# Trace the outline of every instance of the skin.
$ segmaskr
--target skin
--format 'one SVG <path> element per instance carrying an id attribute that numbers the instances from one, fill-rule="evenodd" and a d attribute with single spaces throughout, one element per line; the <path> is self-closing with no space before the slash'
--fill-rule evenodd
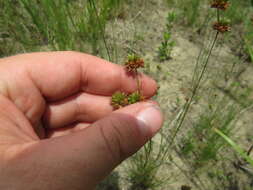
<path id="1" fill-rule="evenodd" d="M 126 74 L 124 68 L 93 56 L 75 52 L 48 52 L 46 53 L 36 53 L 19 55 L 0 59 L 0 189 L 11 190 L 67 190 L 92 189 L 121 162 L 139 149 L 158 131 L 162 124 L 162 116 L 158 114 L 156 118 L 149 127 L 137 119 L 137 115 L 142 111 L 158 104 L 151 101 L 132 105 L 114 112 L 109 102 L 111 96 L 115 91 L 133 92 L 137 90 L 136 82 L 134 78 Z M 141 91 L 145 97 L 151 98 L 155 93 L 157 86 L 154 80 L 142 74 L 140 78 L 142 86 Z"/>

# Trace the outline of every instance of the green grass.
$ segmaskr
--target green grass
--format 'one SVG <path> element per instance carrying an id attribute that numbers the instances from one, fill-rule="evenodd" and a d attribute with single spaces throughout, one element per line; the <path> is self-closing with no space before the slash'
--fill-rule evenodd
<path id="1" fill-rule="evenodd" d="M 253 166 L 253 159 L 250 158 L 250 157 L 245 150 L 244 150 L 236 143 L 230 138 L 221 131 L 218 129 L 214 128 L 213 130 L 227 142 L 234 150 L 235 151 L 243 158 L 252 166 Z"/>
<path id="2" fill-rule="evenodd" d="M 177 0 L 167 0 L 167 2 L 170 7 L 172 6 L 178 8 L 180 13 L 180 20 L 184 22 L 184 24 L 188 26 L 192 26 L 195 24 L 198 19 L 200 12 L 201 1 L 202 2 L 204 1 L 198 0 L 187 0 L 183 1 Z"/>
<path id="3" fill-rule="evenodd" d="M 253 63 L 253 32 L 252 34 L 253 28 L 253 18 L 247 18 L 245 22 L 245 31 L 246 31 L 244 36 L 245 50 L 247 53 L 251 62 Z"/>
<path id="4" fill-rule="evenodd" d="M 66 50 L 87 51 L 95 55 L 100 55 L 105 57 L 111 59 L 108 47 L 105 38 L 105 30 L 106 24 L 112 17 L 117 15 L 122 4 L 123 0 L 99 0 L 95 4 L 93 0 L 85 1 L 80 1 L 58 0 L 54 1 L 48 0 L 36 1 L 22 0 L 15 3 L 8 1 L 1 2 L 3 9 L 1 27 L 7 39 L 1 44 L 0 48 L 1 56 L 5 56 L 19 52 L 34 51 L 38 51 L 44 48 L 46 50 Z M 15 48 L 9 45 L 11 42 Z"/>
<path id="5" fill-rule="evenodd" d="M 159 169 L 153 155 L 153 143 L 151 140 L 144 148 L 144 149 L 135 155 L 131 158 L 130 167 L 128 170 L 128 179 L 131 185 L 130 189 L 133 190 L 145 190 L 150 188 L 154 188 L 159 185 L 159 181 L 156 177 L 157 170 Z"/>
<path id="6" fill-rule="evenodd" d="M 225 134 L 230 135 L 233 128 L 233 122 L 236 118 L 236 116 L 239 110 L 235 105 L 229 105 L 229 101 L 226 97 L 220 98 L 214 97 L 214 98 L 210 100 L 209 104 L 203 111 L 200 115 L 198 121 L 194 122 L 193 126 L 191 130 L 186 133 L 188 133 L 185 138 L 182 138 L 182 144 L 180 150 L 183 157 L 191 158 L 192 165 L 196 168 L 202 167 L 208 165 L 209 161 L 213 161 L 218 159 L 220 150 L 224 147 L 224 143 L 222 138 L 213 132 L 213 128 L 215 127 L 224 132 Z"/>

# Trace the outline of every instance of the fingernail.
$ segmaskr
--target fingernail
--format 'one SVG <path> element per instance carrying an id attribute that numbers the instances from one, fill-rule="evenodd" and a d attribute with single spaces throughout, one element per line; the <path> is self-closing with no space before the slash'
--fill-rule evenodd
<path id="1" fill-rule="evenodd" d="M 141 111 L 137 116 L 138 121 L 139 121 L 140 130 L 147 134 L 147 130 L 151 131 L 153 137 L 157 132 L 158 132 L 162 125 L 163 121 L 163 117 L 159 107 L 157 105 L 154 105 L 150 106 Z"/>

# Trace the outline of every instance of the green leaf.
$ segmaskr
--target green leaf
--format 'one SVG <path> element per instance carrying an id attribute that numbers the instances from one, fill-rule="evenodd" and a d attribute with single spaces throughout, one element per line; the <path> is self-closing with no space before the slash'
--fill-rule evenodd
<path id="1" fill-rule="evenodd" d="M 216 128 L 212 129 L 225 140 L 238 154 L 246 160 L 249 164 L 253 166 L 253 161 L 246 153 L 242 148 L 233 141 L 222 132 L 218 129 Z"/>

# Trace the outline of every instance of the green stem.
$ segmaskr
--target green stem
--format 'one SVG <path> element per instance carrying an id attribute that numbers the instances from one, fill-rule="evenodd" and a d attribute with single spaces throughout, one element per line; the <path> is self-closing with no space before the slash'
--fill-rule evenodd
<path id="1" fill-rule="evenodd" d="M 180 121 L 172 138 L 170 145 L 171 146 L 174 141 L 177 134 L 182 126 L 182 125 L 189 110 L 191 104 L 196 94 L 198 89 L 199 89 L 201 81 L 207 68 L 208 63 L 210 59 L 211 54 L 216 43 L 218 36 L 219 32 L 216 32 L 216 34 L 211 47 L 206 60 L 205 62 L 199 78 L 194 88 L 191 96 L 189 101 L 187 102 L 185 106 L 185 110 L 182 115 L 182 117 L 180 117 Z"/>
<path id="2" fill-rule="evenodd" d="M 253 166 L 253 160 L 248 156 L 247 152 L 246 152 L 237 144 L 233 141 L 221 131 L 219 129 L 215 128 L 213 129 L 215 133 L 216 133 L 224 139 L 238 154 L 243 158 L 252 166 Z"/>
<path id="3" fill-rule="evenodd" d="M 102 25 L 100 21 L 100 18 L 99 17 L 97 8 L 94 2 L 94 0 L 89 0 L 90 4 L 92 4 L 93 7 L 97 18 L 100 29 L 100 30 L 102 34 L 103 41 L 106 49 L 109 60 L 110 61 L 112 61 L 111 56 L 110 54 L 108 45 L 106 41 L 104 32 L 102 32 L 103 30 Z"/>
<path id="4" fill-rule="evenodd" d="M 141 81 L 140 81 L 138 72 L 136 73 L 137 87 L 138 92 L 140 95 L 141 87 Z"/>
<path id="5" fill-rule="evenodd" d="M 217 21 L 219 24 L 220 20 L 220 12 L 218 8 L 217 10 Z"/>

